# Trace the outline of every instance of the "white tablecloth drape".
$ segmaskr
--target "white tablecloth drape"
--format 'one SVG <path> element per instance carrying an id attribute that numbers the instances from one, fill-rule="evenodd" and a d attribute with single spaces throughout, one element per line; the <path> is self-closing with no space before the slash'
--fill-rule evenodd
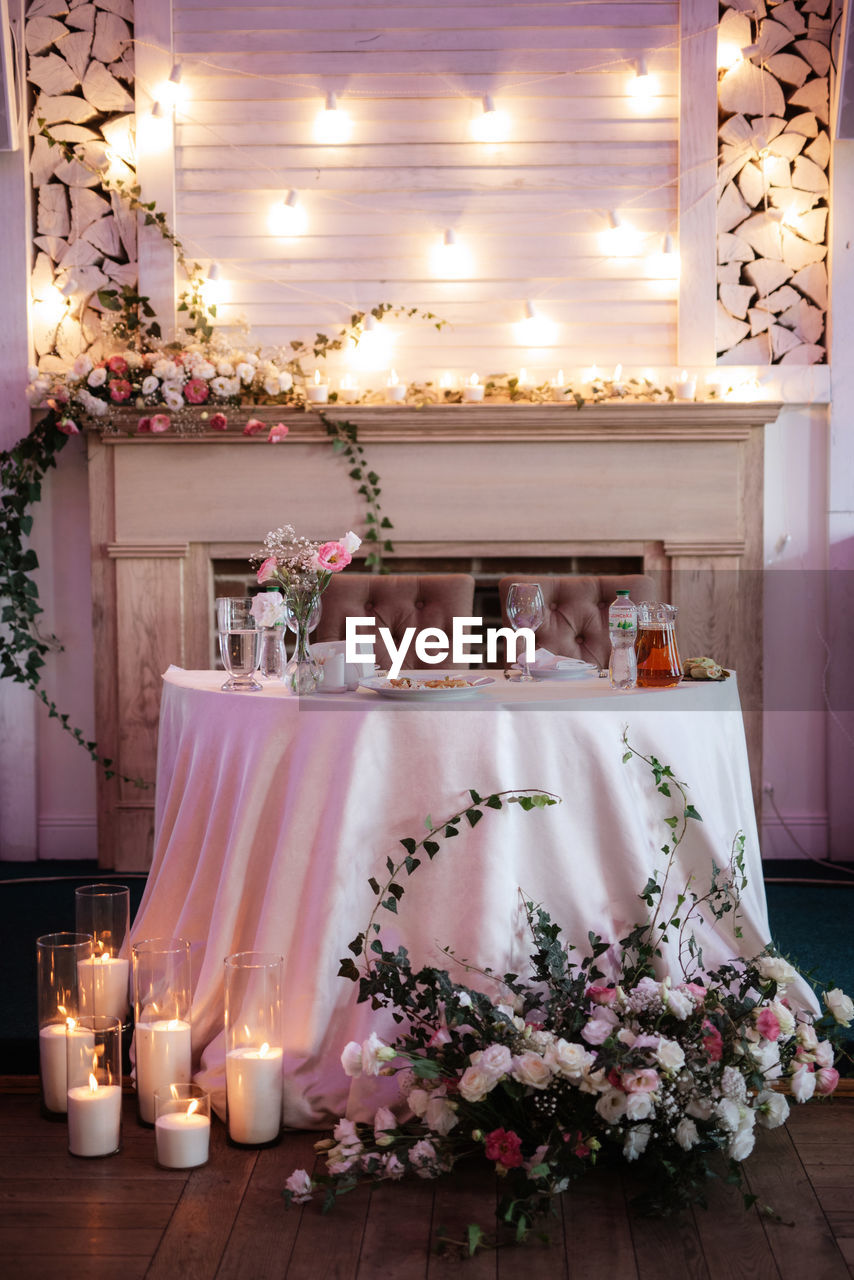
<path id="1" fill-rule="evenodd" d="M 398 918 L 380 912 L 386 942 L 406 944 L 415 962 L 441 963 L 440 945 L 481 967 L 525 973 L 528 945 L 518 890 L 546 907 L 570 940 L 584 946 L 589 929 L 615 940 L 645 914 L 637 895 L 657 861 L 672 803 L 655 793 L 646 765 L 622 763 L 621 729 L 640 752 L 655 755 L 685 781 L 704 822 L 691 824 L 680 858 L 680 876 L 706 886 L 713 858 L 723 865 L 737 830 L 745 830 L 749 885 L 743 901 L 743 939 L 738 944 L 727 927 L 697 929 L 707 968 L 736 954 L 754 955 L 768 940 L 768 927 L 742 722 L 734 677 L 724 684 L 616 694 L 598 679 L 518 685 L 499 680 L 479 698 L 436 706 L 383 700 L 371 692 L 297 700 L 278 685 L 253 694 L 223 694 L 221 673 L 169 670 L 165 677 L 159 737 L 155 852 L 150 877 L 133 929 L 133 938 L 179 936 L 191 940 L 194 966 L 193 1041 L 197 1078 L 212 1090 L 218 1110 L 224 1104 L 223 959 L 242 949 L 275 952 L 284 956 L 285 1122 L 292 1127 L 320 1127 L 332 1114 L 370 1115 L 385 1082 L 351 1082 L 345 1077 L 338 1058 L 347 1040 L 364 1038 L 372 1027 L 393 1039 L 391 1016 L 356 1004 L 354 984 L 335 976 L 349 941 L 365 926 L 374 904 L 367 877 L 383 878 L 386 856 L 399 857 L 401 836 L 422 837 L 427 813 L 438 823 L 465 804 L 469 786 L 481 793 L 537 786 L 559 794 L 563 804 L 546 810 L 490 812 L 407 879 Z"/>

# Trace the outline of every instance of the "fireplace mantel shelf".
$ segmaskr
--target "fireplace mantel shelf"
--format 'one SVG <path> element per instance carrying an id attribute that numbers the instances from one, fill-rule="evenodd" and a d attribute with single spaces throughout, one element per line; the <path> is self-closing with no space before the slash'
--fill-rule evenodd
<path id="1" fill-rule="evenodd" d="M 449 443 L 538 441 L 543 442 L 611 440 L 615 438 L 653 440 L 744 440 L 752 429 L 774 422 L 782 403 L 767 402 L 678 402 L 663 404 L 640 402 L 616 402 L 576 408 L 558 404 L 500 404 L 424 406 L 329 406 L 323 411 L 330 420 L 354 423 L 362 443 L 417 444 L 424 441 Z M 282 421 L 289 427 L 288 441 L 309 444 L 330 439 L 319 414 L 275 406 L 243 406 L 226 411 L 232 420 L 239 419 L 239 426 L 225 431 L 205 430 L 202 410 L 181 410 L 189 429 L 155 435 L 135 433 L 140 411 L 116 410 L 109 421 L 119 434 L 103 433 L 102 438 L 106 445 L 183 445 L 201 443 L 267 445 L 266 435 L 244 436 L 241 427 L 251 416 L 269 424 Z M 101 421 L 90 429 L 104 431 Z"/>

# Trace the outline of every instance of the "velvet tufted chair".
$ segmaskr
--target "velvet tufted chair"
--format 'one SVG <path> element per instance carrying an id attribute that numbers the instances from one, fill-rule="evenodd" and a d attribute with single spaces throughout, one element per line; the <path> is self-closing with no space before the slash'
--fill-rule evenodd
<path id="1" fill-rule="evenodd" d="M 650 577 L 631 574 L 607 576 L 570 576 L 520 575 L 502 578 L 499 583 L 502 618 L 507 626 L 506 603 L 508 591 L 512 582 L 537 582 L 541 585 L 546 609 L 546 620 L 536 632 L 536 644 L 562 656 L 579 658 L 596 663 L 600 667 L 607 666 L 610 654 L 608 627 L 608 609 L 615 597 L 617 588 L 629 588 L 633 602 L 655 599 L 655 585 Z"/>
<path id="2" fill-rule="evenodd" d="M 332 578 L 322 598 L 322 616 L 312 638 L 319 641 L 345 639 L 345 618 L 376 616 L 377 626 L 388 627 L 397 645 L 401 640 L 406 627 L 413 626 L 418 630 L 431 626 L 442 628 L 451 640 L 452 621 L 455 616 L 473 616 L 474 579 L 468 574 L 378 575 L 345 571 Z M 388 653 L 377 634 L 375 649 L 379 666 L 390 666 Z M 418 668 L 425 666 L 417 658 L 412 642 L 404 663 L 406 667 Z"/>

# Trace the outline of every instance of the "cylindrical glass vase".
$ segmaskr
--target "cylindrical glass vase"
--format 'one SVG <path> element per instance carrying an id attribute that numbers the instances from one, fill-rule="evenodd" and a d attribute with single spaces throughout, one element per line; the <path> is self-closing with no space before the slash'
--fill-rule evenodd
<path id="1" fill-rule="evenodd" d="M 155 1124 L 155 1090 L 171 1084 L 188 1083 L 191 1078 L 191 982 L 190 943 L 182 939 L 147 939 L 135 943 L 132 949 L 135 1024 L 134 1037 L 136 1082 L 140 1119 L 146 1124 Z"/>
<path id="2" fill-rule="evenodd" d="M 281 1132 L 283 1096 L 282 979 L 282 956 L 259 952 L 241 952 L 225 959 L 226 1095 L 228 1137 L 234 1143 L 247 1146 L 262 1146 L 277 1142 Z"/>
<path id="3" fill-rule="evenodd" d="M 120 1148 L 122 1096 L 121 1053 L 121 1023 L 118 1018 L 95 1015 L 81 1017 L 75 1025 L 69 1025 L 66 1032 L 67 1070 L 68 1149 L 71 1154 L 89 1158 L 115 1154 Z"/>
<path id="4" fill-rule="evenodd" d="M 211 1125 L 209 1092 L 195 1083 L 173 1083 L 155 1090 L 155 1136 L 157 1163 L 164 1168 L 185 1169 L 205 1164 L 208 1160 Z"/>
<path id="5" fill-rule="evenodd" d="M 92 956 L 92 937 L 90 933 L 63 932 L 44 935 L 36 940 L 40 1072 L 43 1104 L 46 1111 L 54 1115 L 64 1115 L 67 1110 L 66 1025 L 69 1020 L 75 1022 L 80 1013 L 80 966 Z"/>
<path id="6" fill-rule="evenodd" d="M 123 1025 L 127 1022 L 129 1007 L 129 933 L 130 929 L 129 888 L 123 885 L 94 884 L 78 887 L 75 891 L 76 928 L 80 932 L 92 933 L 93 949 L 91 957 L 81 963 L 81 1013 L 119 1018 Z"/>

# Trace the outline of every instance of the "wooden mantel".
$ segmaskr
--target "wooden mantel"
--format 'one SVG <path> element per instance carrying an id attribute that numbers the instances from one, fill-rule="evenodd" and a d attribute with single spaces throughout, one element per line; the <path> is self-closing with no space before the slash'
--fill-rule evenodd
<path id="1" fill-rule="evenodd" d="M 779 403 L 622 403 L 575 408 L 561 405 L 329 406 L 328 417 L 353 423 L 382 482 L 384 509 L 394 523 L 395 553 L 425 560 L 446 555 L 507 554 L 536 558 L 557 555 L 624 555 L 642 557 L 645 571 L 657 575 L 662 595 L 680 607 L 679 634 L 683 651 L 708 652 L 738 669 L 755 789 L 761 776 L 763 427 L 777 417 Z M 333 536 L 362 527 L 362 502 L 318 415 L 265 407 L 232 411 L 227 432 L 198 431 L 190 434 L 134 435 L 137 414 L 116 413 L 117 434 L 88 433 L 96 670 L 96 730 L 99 743 L 124 775 L 154 779 L 161 674 L 170 663 L 199 668 L 210 665 L 212 558 L 245 556 L 259 545 L 266 531 L 287 521 L 309 536 Z M 140 870 L 150 864 L 154 797 L 124 781 L 99 781 L 99 856 L 102 866 Z M 248 417 L 289 424 L 289 439 L 275 446 L 241 433 Z"/>

